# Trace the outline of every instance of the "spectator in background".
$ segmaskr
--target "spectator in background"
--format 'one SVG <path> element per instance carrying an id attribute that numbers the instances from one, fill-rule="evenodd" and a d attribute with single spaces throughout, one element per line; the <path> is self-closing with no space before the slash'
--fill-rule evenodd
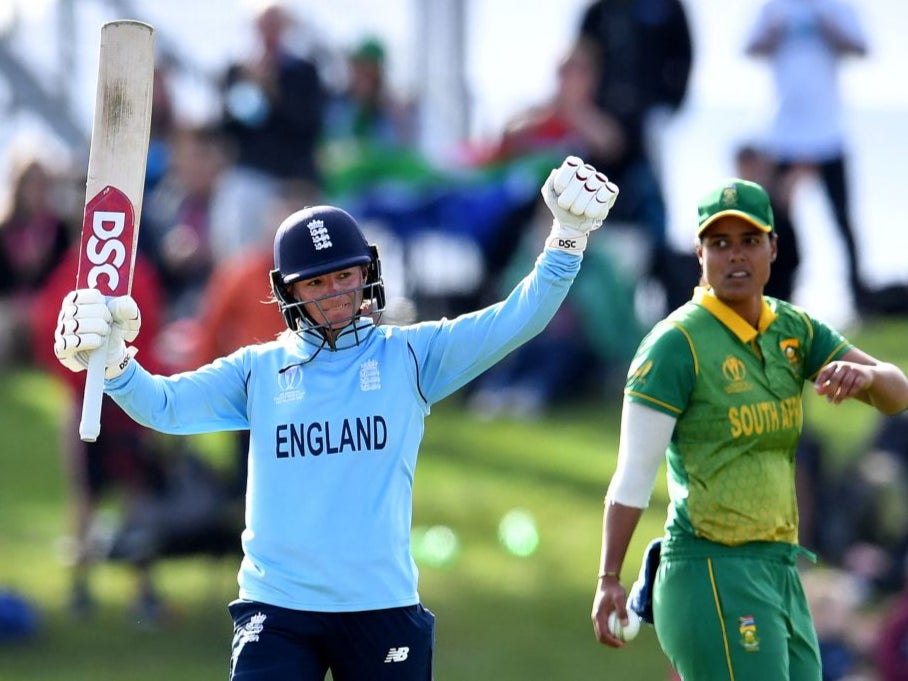
<path id="1" fill-rule="evenodd" d="M 626 140 L 621 123 L 597 105 L 596 93 L 599 81 L 599 54 L 597 46 L 589 40 L 581 39 L 570 46 L 558 65 L 555 91 L 543 102 L 518 113 L 507 122 L 490 160 L 508 163 L 538 155 L 542 157 L 541 170 L 549 165 L 549 159 L 571 154 L 597 160 L 592 163 L 606 166 L 623 156 Z M 519 245 L 538 214 L 539 201 L 535 192 L 522 201 L 518 201 L 497 225 L 484 249 L 486 282 L 483 286 L 491 300 L 500 296 L 497 281 L 509 267 L 516 255 L 515 244 Z"/>
<path id="2" fill-rule="evenodd" d="M 170 163 L 167 172 L 147 198 L 143 207 L 142 228 L 139 233 L 140 247 L 149 257 L 159 273 L 164 291 L 164 315 L 168 321 L 195 315 L 199 304 L 199 296 L 206 285 L 214 265 L 213 224 L 212 211 L 230 161 L 224 135 L 216 126 L 203 125 L 178 129 L 171 134 Z"/>
<path id="3" fill-rule="evenodd" d="M 623 157 L 628 141 L 621 123 L 614 115 L 599 107 L 596 98 L 600 75 L 600 59 L 598 46 L 589 40 L 581 38 L 571 46 L 558 65 L 556 90 L 548 100 L 517 115 L 507 123 L 500 142 L 499 157 L 507 159 L 540 151 L 550 152 L 554 155 L 570 153 L 598 159 L 600 163 L 614 163 Z"/>
<path id="4" fill-rule="evenodd" d="M 879 674 L 880 681 L 908 681 L 908 562 L 901 566 L 903 587 L 897 598 L 891 604 L 880 629 L 878 642 L 875 652 L 875 660 Z"/>
<path id="5" fill-rule="evenodd" d="M 30 356 L 27 319 L 38 291 L 62 259 L 73 240 L 71 230 L 64 217 L 65 213 L 55 202 L 60 198 L 57 184 L 59 179 L 49 166 L 34 154 L 28 153 L 12 161 L 10 171 L 10 185 L 5 205 L 0 210 L 0 363 L 27 360 Z"/>
<path id="6" fill-rule="evenodd" d="M 498 416 L 534 418 L 559 401 L 586 396 L 593 390 L 600 391 L 605 377 L 618 366 L 622 373 L 643 333 L 634 308 L 633 282 L 627 278 L 609 248 L 591 248 L 586 251 L 584 267 L 568 297 L 546 329 L 478 379 L 469 401 L 472 411 L 486 418 Z M 570 46 L 558 65 L 556 90 L 547 100 L 516 115 L 506 125 L 493 158 L 507 162 L 537 155 L 557 157 L 571 154 L 587 158 L 596 158 L 603 166 L 623 156 L 626 139 L 620 122 L 596 104 L 600 60 L 596 44 L 582 38 Z M 486 296 L 496 298 L 513 287 L 533 261 L 548 227 L 544 205 L 536 196 L 528 204 L 518 205 L 502 222 L 486 252 L 487 275 Z M 611 231 L 603 236 L 608 241 Z"/>
<path id="7" fill-rule="evenodd" d="M 829 555 L 879 593 L 891 594 L 900 590 L 904 582 L 904 568 L 908 559 L 908 467 L 908 412 L 881 419 L 866 448 L 842 469 L 833 492 L 833 498 L 826 511 L 823 529 Z"/>
<path id="8" fill-rule="evenodd" d="M 870 681 L 862 674 L 869 651 L 867 643 L 873 638 L 873 623 L 861 610 L 866 607 L 866 592 L 861 589 L 860 582 L 847 572 L 837 569 L 814 567 L 802 570 L 803 587 L 815 624 L 822 668 L 822 681 Z"/>
<path id="9" fill-rule="evenodd" d="M 847 0 L 768 0 L 762 5 L 746 40 L 745 49 L 750 56 L 767 58 L 771 64 L 776 93 L 777 107 L 767 135 L 765 150 L 775 164 L 777 175 L 792 169 L 818 175 L 831 206 L 837 228 L 846 252 L 848 281 L 858 312 L 866 310 L 871 303 L 869 290 L 861 276 L 855 234 L 850 215 L 846 138 L 838 70 L 844 57 L 866 55 L 867 39 L 857 11 Z M 789 206 L 781 203 L 776 218 L 790 221 Z"/>
<path id="10" fill-rule="evenodd" d="M 597 45 L 600 53 L 600 65 L 596 99 L 599 107 L 620 122 L 623 133 L 623 149 L 618 157 L 601 159 L 591 156 L 590 160 L 622 187 L 622 200 L 613 216 L 613 225 L 626 222 L 638 225 L 650 240 L 652 253 L 650 272 L 665 290 L 667 309 L 672 309 L 686 300 L 696 283 L 696 265 L 691 258 L 673 252 L 666 240 L 667 224 L 666 206 L 657 161 L 659 136 L 669 117 L 679 110 L 686 96 L 693 57 L 692 39 L 685 9 L 680 0 L 595 0 L 585 9 L 580 22 L 579 35 Z"/>
<path id="11" fill-rule="evenodd" d="M 626 156 L 627 160 L 649 160 L 647 153 L 647 126 L 653 124 L 653 117 L 678 111 L 686 97 L 693 56 L 692 39 L 684 5 L 678 0 L 596 0 L 588 6 L 581 19 L 580 35 L 597 43 L 601 51 L 601 67 L 597 99 L 601 107 L 619 117 L 628 129 L 629 141 Z"/>
<path id="12" fill-rule="evenodd" d="M 330 97 L 326 110 L 322 140 L 322 153 L 325 157 L 325 162 L 331 165 L 346 164 L 367 153 L 398 150 L 409 146 L 415 142 L 414 122 L 410 108 L 390 91 L 387 80 L 385 47 L 377 37 L 367 37 L 362 40 L 348 56 L 348 78 L 345 88 Z"/>
<path id="13" fill-rule="evenodd" d="M 764 187 L 769 195 L 775 221 L 775 229 L 779 245 L 777 257 L 773 264 L 772 276 L 765 289 L 765 294 L 788 301 L 792 301 L 797 271 L 801 261 L 798 239 L 791 221 L 790 207 L 796 180 L 796 171 L 779 169 L 773 162 L 756 144 L 743 144 L 735 152 L 735 164 L 737 176 L 757 183 Z"/>
<path id="14" fill-rule="evenodd" d="M 91 583 L 93 566 L 104 559 L 104 548 L 97 535 L 97 512 L 103 502 L 114 498 L 117 510 L 128 516 L 132 509 L 159 492 L 164 473 L 151 443 L 153 433 L 133 421 L 105 394 L 102 404 L 102 432 L 95 443 L 86 443 L 79 438 L 78 427 L 81 412 L 84 378 L 63 369 L 57 361 L 50 343 L 33 343 L 32 349 L 36 363 L 58 377 L 66 388 L 65 422 L 61 434 L 61 450 L 70 507 L 68 518 L 72 525 L 72 579 L 68 604 L 72 615 L 80 619 L 88 617 L 95 611 L 96 603 Z M 74 245 L 46 280 L 30 306 L 29 324 L 34 338 L 45 338 L 55 330 L 60 302 L 76 280 L 79 259 L 78 246 Z M 161 292 L 156 272 L 149 260 L 138 253 L 133 275 L 132 296 L 143 301 L 143 324 L 152 331 L 141 343 L 140 351 L 146 362 L 158 368 L 152 346 L 160 326 Z M 132 613 L 144 624 L 160 623 L 166 612 L 153 580 L 151 560 L 135 562 L 136 592 Z"/>
<path id="15" fill-rule="evenodd" d="M 338 80 L 326 106 L 319 146 L 319 158 L 325 195 L 341 197 L 347 202 L 363 201 L 370 202 L 372 196 L 382 197 L 388 184 L 418 182 L 430 172 L 430 165 L 416 147 L 416 122 L 412 105 L 391 90 L 387 77 L 387 53 L 384 45 L 377 37 L 366 37 L 345 55 L 346 79 Z M 402 197 L 396 197 L 386 203 L 400 205 Z"/>
<path id="16" fill-rule="evenodd" d="M 261 208 L 277 195 L 281 182 L 298 181 L 312 199 L 319 195 L 321 180 L 317 159 L 317 146 L 322 130 L 326 93 L 316 64 L 295 51 L 287 38 L 296 21 L 284 3 L 268 2 L 260 7 L 253 20 L 258 43 L 256 52 L 245 60 L 229 65 L 221 83 L 223 103 L 223 127 L 235 150 L 236 163 L 227 177 L 214 212 L 218 258 L 234 254 L 256 241 L 264 228 Z"/>
<path id="17" fill-rule="evenodd" d="M 170 163 L 172 136 L 177 126 L 177 121 L 171 81 L 173 64 L 169 57 L 165 56 L 157 60 L 154 71 L 149 147 L 147 158 L 145 181 L 145 193 L 152 191 L 168 170 Z"/>

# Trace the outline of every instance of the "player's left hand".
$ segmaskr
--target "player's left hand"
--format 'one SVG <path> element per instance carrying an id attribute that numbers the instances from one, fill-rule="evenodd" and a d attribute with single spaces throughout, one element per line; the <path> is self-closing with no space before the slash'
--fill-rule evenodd
<path id="1" fill-rule="evenodd" d="M 825 366 L 819 373 L 815 382 L 815 390 L 818 395 L 825 396 L 828 402 L 839 404 L 845 400 L 865 393 L 873 385 L 873 368 L 868 365 L 853 362 L 835 361 Z"/>
<path id="2" fill-rule="evenodd" d="M 141 325 L 141 316 L 135 300 L 129 296 L 116 297 L 107 301 L 102 293 L 96 289 L 78 289 L 70 292 L 63 298 L 54 337 L 54 352 L 61 364 L 75 373 L 87 369 L 90 352 L 102 346 L 106 339 L 107 349 L 105 378 L 113 378 L 120 375 L 135 354 L 135 348 L 127 348 L 126 343 L 134 340 L 138 335 Z"/>
<path id="3" fill-rule="evenodd" d="M 552 171 L 541 189 L 542 196 L 554 218 L 552 232 L 546 243 L 547 247 L 577 252 L 584 250 L 589 232 L 599 229 L 619 194 L 618 187 L 603 174 L 576 156 L 568 156 L 559 168 Z"/>

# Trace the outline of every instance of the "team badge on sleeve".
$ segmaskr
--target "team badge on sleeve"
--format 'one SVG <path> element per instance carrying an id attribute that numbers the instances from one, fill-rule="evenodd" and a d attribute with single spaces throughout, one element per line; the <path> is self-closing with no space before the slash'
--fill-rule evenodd
<path id="1" fill-rule="evenodd" d="M 798 338 L 790 338 L 780 341 L 780 349 L 787 360 L 791 369 L 796 372 L 798 372 L 802 363 L 801 349 Z"/>

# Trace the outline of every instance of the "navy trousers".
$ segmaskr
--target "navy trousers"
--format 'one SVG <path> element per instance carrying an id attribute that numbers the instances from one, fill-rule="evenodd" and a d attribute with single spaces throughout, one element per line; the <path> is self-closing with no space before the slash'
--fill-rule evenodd
<path id="1" fill-rule="evenodd" d="M 235 622 L 229 681 L 323 681 L 329 669 L 334 681 L 432 681 L 435 616 L 420 604 L 405 607 L 370 611 L 330 613 L 292 610 L 250 601 L 236 600 L 228 608 Z"/>

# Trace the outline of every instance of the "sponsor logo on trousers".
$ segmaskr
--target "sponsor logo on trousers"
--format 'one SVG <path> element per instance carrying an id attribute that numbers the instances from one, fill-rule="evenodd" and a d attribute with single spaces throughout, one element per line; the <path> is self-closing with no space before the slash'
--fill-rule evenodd
<path id="1" fill-rule="evenodd" d="M 400 647 L 391 647 L 385 659 L 385 663 L 400 662 L 406 661 L 410 647 L 402 646 Z"/>

